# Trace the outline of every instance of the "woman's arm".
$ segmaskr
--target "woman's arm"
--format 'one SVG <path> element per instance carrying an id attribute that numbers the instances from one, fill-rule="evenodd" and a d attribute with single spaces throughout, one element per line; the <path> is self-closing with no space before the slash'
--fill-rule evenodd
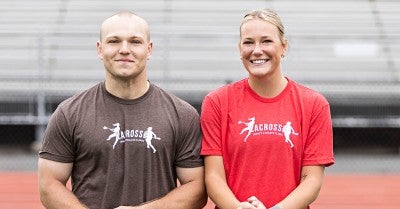
<path id="1" fill-rule="evenodd" d="M 240 201 L 236 198 L 228 186 L 225 173 L 222 156 L 205 156 L 205 181 L 208 195 L 213 202 L 221 209 L 229 209 L 236 208 L 240 205 Z"/>
<path id="2" fill-rule="evenodd" d="M 325 166 L 321 165 L 319 166 L 303 166 L 301 173 L 301 181 L 297 188 L 292 191 L 287 197 L 277 204 L 280 208 L 285 209 L 304 209 L 314 201 L 318 197 L 322 184 Z"/>

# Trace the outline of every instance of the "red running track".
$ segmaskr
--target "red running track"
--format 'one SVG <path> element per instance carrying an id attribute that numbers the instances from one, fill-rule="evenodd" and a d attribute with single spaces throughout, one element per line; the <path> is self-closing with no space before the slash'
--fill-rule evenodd
<path id="1" fill-rule="evenodd" d="M 326 174 L 324 184 L 317 200 L 312 205 L 312 209 L 377 209 L 400 209 L 400 174 Z M 37 209 L 45 209 L 40 203 L 38 192 L 37 175 L 35 172 L 0 172 L 0 209 L 18 209 L 22 208 Z M 204 209 L 212 209 L 214 205 L 210 200 L 208 204 Z"/>

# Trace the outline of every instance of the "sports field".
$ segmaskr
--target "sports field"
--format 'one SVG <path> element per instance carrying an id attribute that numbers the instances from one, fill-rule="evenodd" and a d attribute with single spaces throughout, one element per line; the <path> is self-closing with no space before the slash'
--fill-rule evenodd
<path id="1" fill-rule="evenodd" d="M 398 155 L 379 156 L 361 155 L 336 155 L 336 164 L 332 167 L 328 168 L 326 174 L 323 186 L 318 199 L 312 205 L 313 209 L 386 209 L 400 209 L 400 156 Z M 22 208 L 37 209 L 43 209 L 40 203 L 37 184 L 36 163 L 37 159 L 35 155 L 29 154 L 19 153 L 3 150 L 0 154 L 0 209 L 18 209 Z M 209 209 L 213 208 L 213 203 L 210 201 L 205 209 Z"/>
<path id="2" fill-rule="evenodd" d="M 399 209 L 400 203 L 399 195 L 400 193 L 400 175 L 384 174 L 379 175 L 375 174 L 330 174 L 326 176 L 324 184 L 319 197 L 316 202 L 312 205 L 314 209 L 374 209 L 378 208 L 383 209 Z M 37 174 L 34 172 L 0 172 L 0 209 L 20 209 L 18 208 L 41 209 L 45 208 L 40 203 L 37 188 Z M 213 203 L 210 201 L 205 209 L 209 209 L 213 208 Z"/>

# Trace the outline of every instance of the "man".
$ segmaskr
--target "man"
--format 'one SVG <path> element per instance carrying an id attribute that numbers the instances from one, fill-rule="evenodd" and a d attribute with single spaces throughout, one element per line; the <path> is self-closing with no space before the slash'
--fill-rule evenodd
<path id="1" fill-rule="evenodd" d="M 199 154 L 201 141 L 201 134 L 198 114 L 192 106 L 147 81 L 146 64 L 152 53 L 152 44 L 149 33 L 148 25 L 145 20 L 130 12 L 120 12 L 105 20 L 102 24 L 97 49 L 98 55 L 103 62 L 106 70 L 105 81 L 98 84 L 93 87 L 62 102 L 53 114 L 46 129 L 42 148 L 39 154 L 38 172 L 40 197 L 45 208 L 105 208 L 130 208 L 134 209 L 157 208 L 173 208 L 177 209 L 202 208 L 207 200 L 203 177 L 203 162 Z M 161 139 L 152 141 L 152 145 L 157 152 L 147 148 L 145 133 L 148 127 L 152 127 L 151 131 Z M 106 127 L 118 123 L 118 133 Z M 71 176 L 72 191 L 65 186 Z M 109 139 L 111 135 L 115 137 L 115 141 Z M 177 178 L 181 185 L 177 188 Z"/>

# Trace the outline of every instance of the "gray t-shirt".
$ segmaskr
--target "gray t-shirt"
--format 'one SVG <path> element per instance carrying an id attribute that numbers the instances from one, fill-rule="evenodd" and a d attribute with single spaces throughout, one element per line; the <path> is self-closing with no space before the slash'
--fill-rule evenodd
<path id="1" fill-rule="evenodd" d="M 146 94 L 136 100 L 123 100 L 112 95 L 105 90 L 104 81 L 93 87 L 62 102 L 53 114 L 48 124 L 45 134 L 42 149 L 39 153 L 39 157 L 59 162 L 73 163 L 72 180 L 72 190 L 79 200 L 90 208 L 102 209 L 108 209 L 123 205 L 135 205 L 161 197 L 176 187 L 177 177 L 175 167 L 181 167 L 186 168 L 203 166 L 203 161 L 200 156 L 201 138 L 201 132 L 198 113 L 194 108 L 184 101 L 152 84 Z"/>

